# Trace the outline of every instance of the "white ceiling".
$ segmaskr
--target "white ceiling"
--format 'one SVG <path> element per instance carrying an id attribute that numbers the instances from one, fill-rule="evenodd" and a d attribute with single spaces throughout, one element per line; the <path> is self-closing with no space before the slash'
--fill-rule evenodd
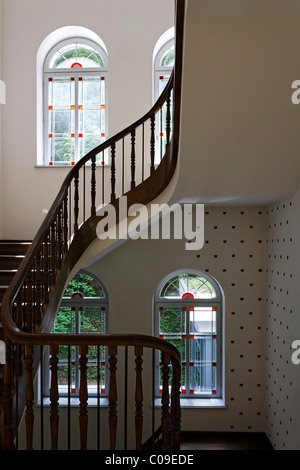
<path id="1" fill-rule="evenodd" d="M 274 14 L 287 14 L 300 13 L 300 0 L 188 0 L 187 11 L 188 17 L 193 18 L 209 16 L 240 16 L 251 15 Z"/>

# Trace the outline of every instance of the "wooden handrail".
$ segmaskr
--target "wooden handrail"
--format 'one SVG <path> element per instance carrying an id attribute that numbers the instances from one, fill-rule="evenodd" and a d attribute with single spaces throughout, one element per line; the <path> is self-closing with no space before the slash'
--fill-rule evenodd
<path id="1" fill-rule="evenodd" d="M 96 236 L 96 228 L 101 217 L 97 215 L 97 172 L 101 171 L 102 185 L 102 206 L 108 203 L 113 204 L 118 214 L 119 196 L 126 194 L 128 206 L 137 203 L 148 204 L 167 187 L 175 171 L 178 156 L 180 121 L 183 39 L 185 9 L 185 0 L 176 0 L 176 23 L 175 66 L 167 86 L 153 107 L 141 118 L 85 155 L 68 173 L 54 201 L 3 298 L 1 309 L 1 320 L 7 347 L 7 361 L 4 387 L 7 416 L 11 416 L 12 395 L 12 384 L 18 379 L 12 377 L 10 369 L 12 346 L 19 345 L 23 346 L 27 376 L 32 377 L 32 347 L 49 345 L 54 348 L 60 345 L 78 345 L 84 349 L 87 345 L 101 345 L 110 348 L 133 346 L 137 348 L 148 348 L 161 351 L 166 360 L 164 366 L 167 374 L 169 360 L 173 363 L 177 376 L 172 381 L 178 381 L 178 367 L 180 371 L 180 358 L 177 350 L 169 343 L 157 338 L 140 335 L 108 335 L 90 334 L 67 335 L 50 333 L 65 284 L 71 271 L 82 254 Z M 163 106 L 167 106 L 166 133 L 167 137 L 165 153 L 158 167 L 154 167 L 155 144 L 154 137 L 155 121 Z M 142 171 L 141 179 L 137 180 L 136 162 L 138 157 L 136 150 L 137 133 L 142 129 L 142 140 L 144 145 L 145 125 L 149 126 L 150 139 L 148 146 L 150 161 L 150 174 L 144 177 L 144 162 L 141 163 Z M 96 170 L 96 156 L 102 153 L 102 163 L 104 163 L 104 151 L 110 151 L 111 162 L 110 175 L 110 200 L 105 199 L 104 166 Z M 125 138 L 129 139 L 131 151 L 129 171 L 129 188 L 125 190 L 124 169 L 124 150 L 118 155 L 116 149 L 118 142 L 124 148 Z M 162 425 L 165 430 L 164 435 L 165 440 L 168 413 L 167 408 L 167 379 L 165 378 L 164 397 L 164 419 Z M 87 199 L 80 200 L 79 196 L 81 184 L 90 198 L 89 212 L 86 216 Z M 90 164 L 90 184 L 86 185 L 86 164 Z M 29 395 L 26 399 L 30 404 L 32 392 L 29 386 Z M 117 183 L 122 187 L 118 194 L 116 189 Z M 117 173 L 122 170 L 122 176 L 117 180 Z M 32 419 L 30 410 L 26 420 Z M 170 107 L 172 96 L 172 113 Z"/>

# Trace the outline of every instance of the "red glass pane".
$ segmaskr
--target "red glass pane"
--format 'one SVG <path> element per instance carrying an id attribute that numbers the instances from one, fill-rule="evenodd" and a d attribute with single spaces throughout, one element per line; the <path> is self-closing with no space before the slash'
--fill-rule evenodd
<path id="1" fill-rule="evenodd" d="M 49 106 L 49 110 L 52 110 L 53 108 L 53 106 Z"/>
<path id="2" fill-rule="evenodd" d="M 53 134 L 49 134 L 49 138 L 53 138 Z"/>
<path id="3" fill-rule="evenodd" d="M 182 297 L 183 299 L 187 297 L 190 297 L 192 299 L 195 297 L 190 293 L 186 293 L 182 295 Z"/>
<path id="4" fill-rule="evenodd" d="M 78 67 L 82 68 L 82 65 L 80 63 L 76 62 L 72 64 L 71 67 L 72 68 L 76 67 L 74 66 L 80 66 Z"/>

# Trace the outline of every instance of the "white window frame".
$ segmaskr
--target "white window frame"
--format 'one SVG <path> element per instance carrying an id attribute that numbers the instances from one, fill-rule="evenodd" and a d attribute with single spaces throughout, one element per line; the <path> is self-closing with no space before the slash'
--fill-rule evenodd
<path id="1" fill-rule="evenodd" d="M 78 162 L 79 158 L 78 153 L 78 141 L 79 137 L 78 130 L 78 81 L 79 77 L 104 77 L 105 83 L 105 136 L 103 140 L 106 140 L 108 136 L 108 56 L 105 50 L 100 45 L 93 41 L 82 37 L 76 36 L 65 39 L 59 42 L 52 47 L 48 53 L 45 59 L 43 71 L 43 141 L 43 155 L 44 165 L 54 167 L 69 166 Z M 75 78 L 75 120 L 76 124 L 75 135 L 75 163 L 67 162 L 55 165 L 51 165 L 48 148 L 49 144 L 49 131 L 48 88 L 49 78 L 58 77 Z M 104 67 L 86 68 L 59 68 L 51 69 L 50 64 L 53 57 L 58 50 L 67 45 L 78 43 L 95 49 L 100 55 L 104 62 Z M 101 165 L 108 165 L 108 155 L 106 151 L 101 157 Z"/>
<path id="2" fill-rule="evenodd" d="M 223 326 L 224 314 L 223 310 L 224 304 L 223 293 L 221 287 L 213 277 L 203 272 L 190 269 L 173 272 L 166 276 L 159 284 L 155 292 L 154 301 L 154 336 L 160 337 L 160 327 L 159 323 L 160 315 L 160 308 L 169 307 L 185 308 L 188 314 L 190 308 L 201 307 L 214 307 L 216 310 L 216 333 L 217 337 L 216 360 L 216 380 L 217 386 L 214 393 L 189 394 L 190 373 L 189 358 L 189 339 L 186 340 L 186 387 L 185 394 L 181 393 L 181 397 L 191 402 L 193 400 L 202 400 L 207 402 L 207 399 L 223 399 L 224 395 L 223 370 L 224 362 L 223 339 Z M 185 274 L 196 275 L 206 279 L 213 287 L 216 293 L 216 297 L 212 299 L 192 299 L 188 296 L 183 299 L 174 299 L 160 297 L 161 291 L 165 284 L 174 277 L 181 274 Z M 155 368 L 156 372 L 155 388 L 156 398 L 161 397 L 159 379 L 159 358 L 157 354 Z M 186 332 L 187 338 L 189 331 L 189 317 L 186 313 Z"/>

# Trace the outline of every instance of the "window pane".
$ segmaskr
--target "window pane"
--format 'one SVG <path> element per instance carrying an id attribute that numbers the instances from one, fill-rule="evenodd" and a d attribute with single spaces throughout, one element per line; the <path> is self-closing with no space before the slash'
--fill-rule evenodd
<path id="1" fill-rule="evenodd" d="M 213 308 L 201 307 L 190 308 L 190 389 L 193 394 L 207 393 L 212 394 L 216 387 L 216 312 Z"/>
<path id="2" fill-rule="evenodd" d="M 102 346 L 90 346 L 88 352 L 87 377 L 89 393 L 96 394 L 98 389 L 104 394 L 105 388 L 105 366 L 106 348 Z M 104 334 L 106 331 L 106 311 L 105 307 L 83 307 L 80 311 L 80 332 L 85 333 L 96 332 Z"/>
<path id="3" fill-rule="evenodd" d="M 100 78 L 102 77 L 84 77 L 79 82 L 78 86 L 79 92 L 79 158 L 81 158 L 103 142 L 106 138 L 105 105 L 105 81 Z"/>
<path id="4" fill-rule="evenodd" d="M 48 82 L 48 142 L 49 160 L 52 164 L 56 164 L 74 161 L 75 153 L 75 145 L 73 136 L 75 131 L 75 85 L 71 78 L 51 78 Z"/>
<path id="5" fill-rule="evenodd" d="M 87 274 L 82 273 L 78 273 L 70 282 L 65 290 L 64 297 L 70 297 L 76 293 L 81 293 L 85 297 L 97 297 L 104 298 L 105 296 L 104 292 L 101 286 L 97 280 L 91 276 Z"/>
<path id="6" fill-rule="evenodd" d="M 214 288 L 208 280 L 203 277 L 197 275 L 187 274 L 184 273 L 174 277 L 166 283 L 163 287 L 161 291 L 160 297 L 167 298 L 182 298 L 186 294 L 190 294 L 192 298 L 199 299 L 207 299 L 216 297 L 216 293 Z"/>
<path id="7" fill-rule="evenodd" d="M 180 307 L 161 307 L 159 311 L 159 337 L 169 342 L 175 346 L 178 350 L 180 354 L 181 358 L 182 366 L 182 377 L 181 382 L 183 389 L 185 386 L 185 371 L 186 351 L 186 311 Z M 162 386 L 162 382 L 160 382 L 160 387 Z M 163 379 L 160 377 L 160 381 Z M 160 361 L 161 363 L 161 356 Z"/>
<path id="8" fill-rule="evenodd" d="M 104 67 L 104 61 L 100 54 L 92 47 L 86 45 L 78 44 L 70 44 L 59 49 L 54 55 L 52 59 L 50 64 L 50 68 L 73 68 L 75 64 L 79 64 L 80 67 L 85 68 L 95 68 Z"/>
<path id="9" fill-rule="evenodd" d="M 160 65 L 162 67 L 173 67 L 175 63 L 175 53 L 174 46 L 172 46 L 163 56 L 161 60 Z"/>

